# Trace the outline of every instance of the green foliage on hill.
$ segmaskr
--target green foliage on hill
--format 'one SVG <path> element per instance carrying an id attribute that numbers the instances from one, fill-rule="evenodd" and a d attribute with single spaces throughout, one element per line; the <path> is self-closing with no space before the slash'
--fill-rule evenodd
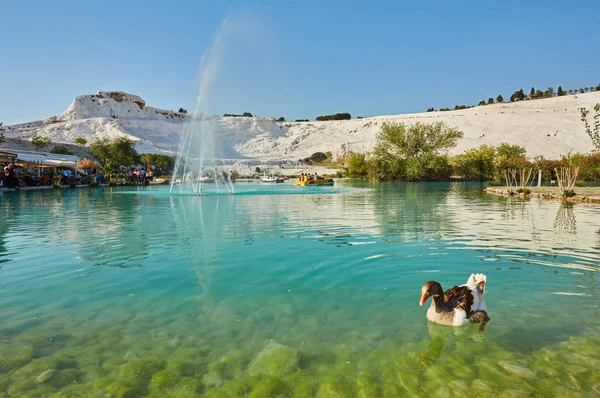
<path id="1" fill-rule="evenodd" d="M 318 116 L 315 121 L 321 121 L 340 120 L 347 120 L 351 119 L 351 115 L 348 113 L 339 113 L 331 115 Z"/>
<path id="2" fill-rule="evenodd" d="M 51 139 L 49 137 L 41 136 L 36 134 L 32 139 L 31 142 L 34 147 L 38 150 L 42 149 L 46 147 L 52 143 Z"/>
<path id="3" fill-rule="evenodd" d="M 74 152 L 68 147 L 64 145 L 57 145 L 50 151 L 51 153 L 69 155 L 74 155 Z"/>
<path id="4" fill-rule="evenodd" d="M 87 144 L 87 140 L 86 139 L 81 137 L 76 137 L 73 142 L 77 145 L 85 146 Z"/>

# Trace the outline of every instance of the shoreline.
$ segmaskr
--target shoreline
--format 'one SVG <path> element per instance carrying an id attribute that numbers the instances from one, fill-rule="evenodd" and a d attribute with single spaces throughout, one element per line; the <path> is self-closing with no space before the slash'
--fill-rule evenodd
<path id="1" fill-rule="evenodd" d="M 505 187 L 490 187 L 484 188 L 484 192 L 498 196 L 511 197 L 511 196 L 528 199 L 530 198 L 534 198 L 550 200 L 558 200 L 577 203 L 593 203 L 600 204 L 600 187 L 575 187 L 574 190 L 576 195 L 572 197 L 566 198 L 562 196 L 557 186 L 547 187 L 549 186 L 535 187 L 523 187 L 531 191 L 529 194 L 515 192 L 521 187 Z"/>

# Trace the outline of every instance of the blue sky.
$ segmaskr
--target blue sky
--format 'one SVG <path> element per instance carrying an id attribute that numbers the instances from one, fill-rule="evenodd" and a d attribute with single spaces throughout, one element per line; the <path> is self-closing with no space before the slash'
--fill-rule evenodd
<path id="1" fill-rule="evenodd" d="M 284 116 L 287 120 L 348 111 L 355 117 L 414 112 L 460 104 L 476 104 L 481 100 L 502 94 L 506 100 L 516 88 L 576 88 L 600 84 L 600 52 L 596 50 L 600 33 L 600 2 L 596 1 L 407 1 L 196 1 L 56 1 L 0 0 L 0 122 L 8 124 L 37 120 L 65 111 L 75 96 L 106 90 L 120 90 L 142 96 L 150 106 L 168 109 L 193 109 L 198 91 L 201 55 L 209 48 L 219 26 L 229 14 L 229 33 L 223 36 L 223 50 L 204 111 L 211 114 L 251 112 L 260 116 Z"/>

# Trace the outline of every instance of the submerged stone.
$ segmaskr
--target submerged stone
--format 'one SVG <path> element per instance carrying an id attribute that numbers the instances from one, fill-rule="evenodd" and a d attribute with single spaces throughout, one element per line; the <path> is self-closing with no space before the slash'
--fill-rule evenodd
<path id="1" fill-rule="evenodd" d="M 181 381 L 182 377 L 170 370 L 162 370 L 153 374 L 151 380 L 151 385 L 152 387 L 160 390 L 167 389 L 176 385 Z"/>
<path id="2" fill-rule="evenodd" d="M 18 344 L 0 343 L 0 372 L 6 372 L 6 373 L 19 368 L 25 365 L 31 361 L 33 356 L 33 346 L 22 344 Z"/>
<path id="3" fill-rule="evenodd" d="M 147 385 L 153 374 L 164 368 L 164 362 L 154 358 L 141 358 L 139 359 L 133 359 L 126 364 L 121 366 L 119 370 L 119 378 L 128 380 L 139 386 Z"/>
<path id="4" fill-rule="evenodd" d="M 49 369 L 40 374 L 36 379 L 37 383 L 42 384 L 46 383 L 52 379 L 58 371 L 55 369 Z"/>
<path id="5" fill-rule="evenodd" d="M 502 361 L 498 363 L 509 373 L 515 376 L 522 378 L 526 380 L 533 380 L 538 376 L 534 372 L 524 367 L 518 365 L 512 364 Z"/>
<path id="6" fill-rule="evenodd" d="M 347 384 L 340 382 L 328 382 L 323 384 L 322 384 L 317 396 L 320 398 L 349 398 L 354 396 L 351 388 Z"/>
<path id="7" fill-rule="evenodd" d="M 362 375 L 357 378 L 356 382 L 357 388 L 357 396 L 361 398 L 376 398 L 381 396 L 381 393 L 375 379 L 366 375 Z"/>
<path id="8" fill-rule="evenodd" d="M 297 370 L 298 368 L 299 355 L 297 350 L 271 341 L 248 366 L 248 374 L 251 376 L 283 376 Z"/>
<path id="9" fill-rule="evenodd" d="M 281 397 L 286 397 L 290 395 L 287 389 L 287 385 L 280 379 L 272 376 L 268 376 L 261 379 L 254 387 L 252 391 L 249 395 L 248 398 Z"/>
<path id="10" fill-rule="evenodd" d="M 140 396 L 140 390 L 141 390 L 139 386 L 129 381 L 120 379 L 122 380 L 116 380 L 110 384 L 106 387 L 106 391 L 116 398 L 131 398 Z"/>
<path id="11" fill-rule="evenodd" d="M 239 381 L 235 380 L 231 380 L 225 383 L 224 383 L 221 389 L 229 394 L 229 396 L 239 397 L 244 396 L 248 390 L 248 387 L 243 383 Z"/>

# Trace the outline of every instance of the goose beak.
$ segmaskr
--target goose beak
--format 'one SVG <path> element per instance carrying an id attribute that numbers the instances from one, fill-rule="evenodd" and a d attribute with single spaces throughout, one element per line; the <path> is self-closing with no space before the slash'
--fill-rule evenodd
<path id="1" fill-rule="evenodd" d="M 429 296 L 427 292 L 422 292 L 421 298 L 419 304 L 421 306 L 425 303 Z"/>

